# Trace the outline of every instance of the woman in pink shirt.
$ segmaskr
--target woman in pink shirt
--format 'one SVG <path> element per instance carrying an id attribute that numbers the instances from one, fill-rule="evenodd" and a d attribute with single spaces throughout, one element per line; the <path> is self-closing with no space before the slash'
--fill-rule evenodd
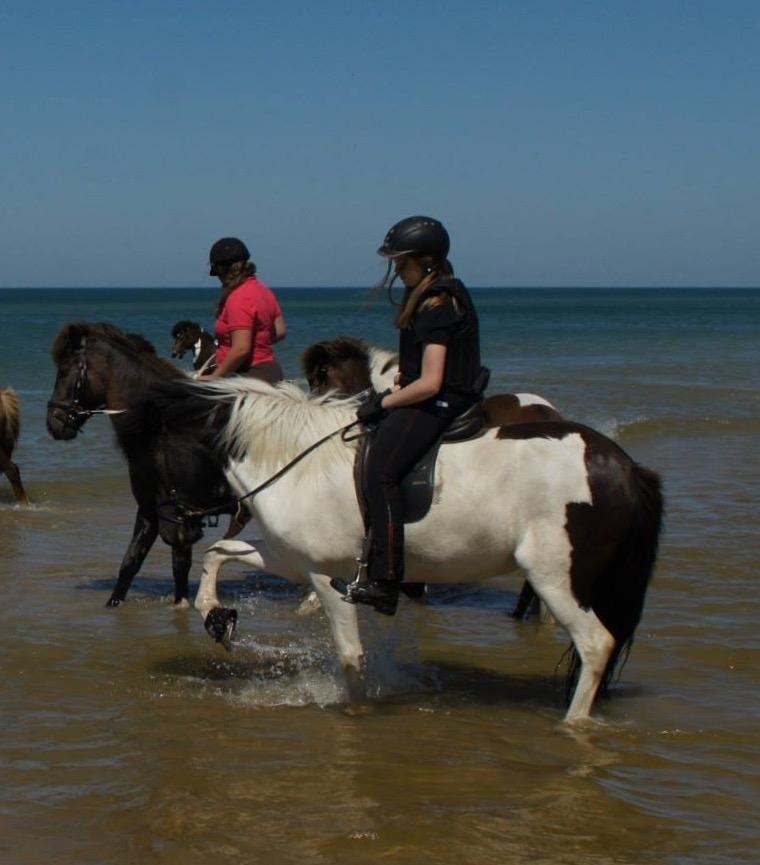
<path id="1" fill-rule="evenodd" d="M 237 238 L 227 237 L 214 242 L 209 254 L 210 275 L 219 277 L 221 285 L 215 328 L 217 342 L 215 370 L 206 377 L 214 378 L 243 373 L 275 384 L 283 379 L 282 369 L 275 357 L 272 346 L 286 336 L 286 324 L 278 302 L 273 292 L 256 277 L 256 267 L 245 244 Z"/>

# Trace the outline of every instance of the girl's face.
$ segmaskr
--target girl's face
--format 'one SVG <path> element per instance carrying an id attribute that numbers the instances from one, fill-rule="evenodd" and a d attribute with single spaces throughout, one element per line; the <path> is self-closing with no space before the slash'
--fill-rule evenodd
<path id="1" fill-rule="evenodd" d="M 421 280 L 425 274 L 423 269 L 419 262 L 410 255 L 403 255 L 394 259 L 394 264 L 395 272 L 407 288 L 414 288 Z"/>

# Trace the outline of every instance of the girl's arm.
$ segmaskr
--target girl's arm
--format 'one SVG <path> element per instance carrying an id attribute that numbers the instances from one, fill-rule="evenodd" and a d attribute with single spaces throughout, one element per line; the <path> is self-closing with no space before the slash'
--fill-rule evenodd
<path id="1" fill-rule="evenodd" d="M 422 368 L 420 377 L 404 387 L 384 397 L 381 404 L 383 408 L 390 409 L 418 403 L 428 399 L 439 393 L 442 387 L 444 379 L 447 347 L 440 344 L 428 343 L 423 346 Z"/>
<path id="2" fill-rule="evenodd" d="M 278 342 L 284 339 L 287 333 L 287 326 L 283 315 L 278 315 L 274 322 L 275 337 L 274 342 Z"/>
<path id="3" fill-rule="evenodd" d="M 251 357 L 252 345 L 252 335 L 250 330 L 240 329 L 232 330 L 231 337 L 231 346 L 228 354 L 220 366 L 207 376 L 203 376 L 203 378 L 221 378 L 232 374 Z"/>

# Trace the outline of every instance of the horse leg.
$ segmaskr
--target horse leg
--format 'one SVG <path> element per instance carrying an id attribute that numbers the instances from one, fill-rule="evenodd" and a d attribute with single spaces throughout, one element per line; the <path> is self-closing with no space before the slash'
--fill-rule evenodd
<path id="1" fill-rule="evenodd" d="M 17 465 L 12 460 L 3 457 L 0 461 L 0 468 L 8 479 L 12 487 L 14 495 L 18 504 L 22 506 L 30 506 L 30 502 L 27 495 L 21 480 L 21 475 Z"/>
<path id="2" fill-rule="evenodd" d="M 192 544 L 172 545 L 172 567 L 175 590 L 174 604 L 180 606 L 185 607 L 189 606 L 188 577 L 192 562 Z"/>
<path id="3" fill-rule="evenodd" d="M 584 610 L 572 594 L 566 579 L 560 582 L 553 578 L 536 582 L 536 575 L 532 574 L 534 585 L 545 584 L 538 591 L 542 599 L 558 622 L 566 628 L 574 645 L 580 664 L 580 670 L 573 696 L 565 716 L 566 723 L 580 721 L 588 718 L 608 662 L 615 647 L 615 638 L 604 626 L 592 610 Z"/>
<path id="4" fill-rule="evenodd" d="M 524 581 L 521 590 L 516 606 L 510 615 L 515 620 L 521 621 L 531 614 L 536 614 L 537 595 L 528 581 Z"/>
<path id="5" fill-rule="evenodd" d="M 320 599 L 316 591 L 312 590 L 307 593 L 305 597 L 301 602 L 296 610 L 296 615 L 303 617 L 307 617 L 312 615 L 319 611 L 321 607 Z"/>
<path id="6" fill-rule="evenodd" d="M 138 509 L 134 526 L 132 538 L 123 558 L 118 575 L 116 584 L 106 605 L 108 607 L 117 607 L 125 598 L 134 577 L 138 572 L 158 533 L 158 525 L 156 517 L 146 515 Z"/>
<path id="7" fill-rule="evenodd" d="M 359 634 L 357 613 L 354 605 L 343 602 L 341 596 L 330 586 L 330 578 L 322 574 L 310 573 L 310 580 L 318 596 L 329 622 L 343 672 L 345 676 L 350 705 L 356 706 L 362 703 L 366 698 L 365 667 L 365 657 Z"/>
<path id="8" fill-rule="evenodd" d="M 530 617 L 537 616 L 542 624 L 555 624 L 554 618 L 546 606 L 540 599 L 527 580 L 523 584 L 517 603 L 511 615 L 514 620 L 521 621 Z"/>
<path id="9" fill-rule="evenodd" d="M 266 565 L 261 550 L 243 541 L 221 540 L 211 546 L 204 555 L 200 584 L 193 604 L 203 619 L 205 628 L 211 637 L 230 650 L 237 620 L 237 610 L 222 607 L 219 602 L 216 589 L 218 577 L 222 567 L 229 561 L 235 561 L 260 570 L 266 570 Z"/>

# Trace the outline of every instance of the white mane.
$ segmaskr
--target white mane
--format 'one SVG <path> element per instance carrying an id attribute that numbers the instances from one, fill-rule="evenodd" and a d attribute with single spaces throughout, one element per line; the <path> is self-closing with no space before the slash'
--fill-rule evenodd
<path id="1" fill-rule="evenodd" d="M 200 386 L 208 398 L 235 397 L 230 418 L 224 433 L 224 443 L 234 457 L 238 459 L 244 457 L 252 462 L 258 470 L 275 472 L 317 440 L 354 421 L 358 400 L 354 397 L 337 397 L 331 394 L 315 396 L 306 393 L 292 382 L 282 382 L 274 386 L 259 380 L 242 376 L 205 383 Z M 354 446 L 343 441 L 340 435 L 334 435 L 307 457 L 304 464 L 308 472 L 325 471 L 338 460 L 354 461 Z"/>
<path id="2" fill-rule="evenodd" d="M 368 346 L 368 358 L 371 383 L 375 390 L 379 393 L 394 385 L 395 377 L 398 371 L 398 355 L 394 352 L 373 346 Z"/>

